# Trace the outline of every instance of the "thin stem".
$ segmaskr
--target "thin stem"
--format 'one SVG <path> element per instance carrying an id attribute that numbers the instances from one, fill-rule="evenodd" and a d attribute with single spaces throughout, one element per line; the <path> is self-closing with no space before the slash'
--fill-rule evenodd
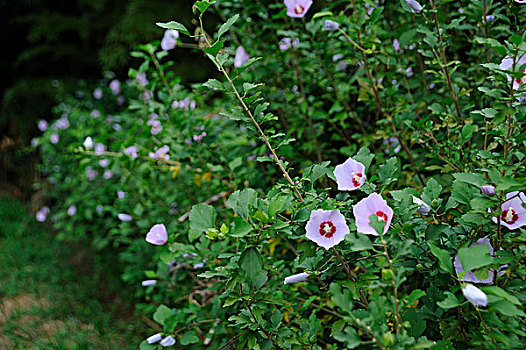
<path id="1" fill-rule="evenodd" d="M 274 157 L 276 163 L 282 172 L 285 178 L 293 188 L 296 193 L 298 197 L 300 202 L 304 201 L 301 194 L 281 162 L 274 149 L 271 145 L 267 137 L 263 131 L 250 110 L 239 93 L 229 75 L 224 68 L 221 62 L 214 56 L 214 61 L 220 69 L 220 70 L 228 81 L 237 98 L 238 99 L 258 131 L 261 137 Z M 208 46 L 212 46 L 206 34 L 204 37 Z M 199 18 L 201 29 L 204 32 L 202 21 L 201 17 Z"/>
<path id="2" fill-rule="evenodd" d="M 381 240 L 381 242 L 384 248 L 384 254 L 388 262 L 389 266 L 390 269 L 393 274 L 392 282 L 392 286 L 395 300 L 395 309 L 396 315 L 395 313 L 396 330 L 396 334 L 400 334 L 401 320 L 399 309 L 398 301 L 397 290 L 394 273 L 392 262 L 389 256 L 387 248 L 387 243 L 382 235 Z"/>
<path id="3" fill-rule="evenodd" d="M 488 334 L 488 336 L 493 344 L 499 349 L 501 349 L 501 348 L 491 336 L 491 330 L 487 325 L 484 320 L 480 312 L 476 306 L 475 309 L 480 320 L 485 329 Z"/>
<path id="4" fill-rule="evenodd" d="M 298 84 L 302 98 L 306 105 L 306 117 L 308 124 L 310 133 L 310 137 L 314 143 L 316 150 L 317 159 L 321 164 L 322 159 L 320 146 L 315 133 L 313 125 L 311 116 L 309 112 L 309 106 L 303 82 L 302 74 L 295 56 L 295 52 L 292 44 L 291 47 L 291 57 Z"/>
<path id="5" fill-rule="evenodd" d="M 433 10 L 435 25 L 437 33 L 437 37 L 440 49 L 440 55 L 443 63 L 442 68 L 443 72 L 444 72 L 449 90 L 454 102 L 455 108 L 460 122 L 463 122 L 462 117 L 458 103 L 458 99 L 453 89 L 446 58 L 443 43 L 442 37 L 440 31 L 437 12 L 436 6 L 434 1 L 430 0 L 430 3 Z"/>
<path id="6" fill-rule="evenodd" d="M 485 39 L 489 38 L 488 37 L 487 20 L 486 18 L 487 12 L 486 0 L 483 0 L 483 26 Z M 490 56 L 488 47 L 485 44 L 485 50 L 487 61 L 487 63 L 490 63 Z"/>
<path id="7" fill-rule="evenodd" d="M 353 282 L 357 282 L 355 276 L 350 269 L 347 264 L 342 258 L 338 251 L 334 248 L 333 249 L 333 250 L 336 256 L 342 265 L 349 277 Z M 369 304 L 362 291 L 359 287 L 358 291 L 363 303 L 365 304 L 366 308 L 369 308 Z"/>

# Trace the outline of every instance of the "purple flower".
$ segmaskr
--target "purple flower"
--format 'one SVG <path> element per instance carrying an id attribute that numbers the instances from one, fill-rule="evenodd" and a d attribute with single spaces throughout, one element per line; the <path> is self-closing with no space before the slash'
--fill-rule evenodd
<path id="1" fill-rule="evenodd" d="M 177 43 L 177 39 L 179 38 L 179 32 L 175 30 L 170 30 L 165 31 L 163 38 L 160 45 L 161 45 L 162 50 L 167 51 L 172 49 L 176 47 Z"/>
<path id="2" fill-rule="evenodd" d="M 154 135 L 158 134 L 163 128 L 160 121 L 155 119 L 150 119 L 146 124 L 153 127 L 151 129 L 151 134 Z"/>
<path id="3" fill-rule="evenodd" d="M 168 146 L 166 144 L 158 149 L 156 149 L 155 153 L 151 152 L 149 152 L 149 157 L 153 159 L 166 161 L 170 159 L 170 156 L 167 154 L 170 150 Z"/>
<path id="4" fill-rule="evenodd" d="M 193 267 L 195 269 L 199 269 L 204 267 L 204 262 L 202 262 L 200 263 L 194 264 Z"/>
<path id="5" fill-rule="evenodd" d="M 70 124 L 68 119 L 66 118 L 68 117 L 62 117 L 56 121 L 53 126 L 55 130 L 63 130 L 69 128 Z"/>
<path id="6" fill-rule="evenodd" d="M 110 170 L 105 170 L 103 174 L 104 179 L 108 180 L 109 179 L 113 177 L 113 172 Z"/>
<path id="7" fill-rule="evenodd" d="M 423 215 L 428 215 L 431 209 L 427 203 L 426 203 L 422 200 L 412 195 L 413 203 L 419 205 L 419 207 L 417 210 L 417 212 Z"/>
<path id="8" fill-rule="evenodd" d="M 338 30 L 339 26 L 339 23 L 331 20 L 326 19 L 328 20 L 325 20 L 325 30 L 330 31 L 334 31 Z"/>
<path id="9" fill-rule="evenodd" d="M 144 287 L 148 286 L 152 286 L 156 284 L 158 282 L 155 280 L 145 280 L 141 282 L 142 286 Z"/>
<path id="10" fill-rule="evenodd" d="M 462 291 L 465 297 L 475 306 L 487 306 L 487 296 L 483 291 L 476 287 L 470 284 L 466 284 L 462 289 Z"/>
<path id="11" fill-rule="evenodd" d="M 101 155 L 106 151 L 106 147 L 105 145 L 100 143 L 96 143 L 94 148 L 95 152 L 97 155 Z"/>
<path id="12" fill-rule="evenodd" d="M 389 228 L 393 214 L 393 210 L 388 206 L 386 201 L 379 195 L 375 193 L 373 193 L 359 202 L 353 207 L 353 212 L 356 221 L 357 231 L 364 234 L 368 234 L 378 236 L 378 234 L 375 229 L 371 226 L 369 217 L 376 214 L 378 221 L 384 221 L 384 226 L 383 235 L 387 232 Z"/>
<path id="13" fill-rule="evenodd" d="M 125 155 L 130 156 L 133 160 L 137 158 L 138 156 L 138 146 L 132 145 L 134 146 L 130 146 L 124 149 L 123 152 Z"/>
<path id="14" fill-rule="evenodd" d="M 119 213 L 118 216 L 119 219 L 124 222 L 128 222 L 132 220 L 132 217 L 128 214 L 123 213 Z"/>
<path id="15" fill-rule="evenodd" d="M 161 340 L 160 345 L 164 347 L 167 347 L 172 346 L 176 343 L 175 339 L 171 336 L 168 336 Z"/>
<path id="16" fill-rule="evenodd" d="M 100 117 L 100 115 L 101 115 L 99 110 L 95 109 L 91 111 L 90 116 L 95 119 Z"/>
<path id="17" fill-rule="evenodd" d="M 507 201 L 502 204 L 501 209 L 500 224 L 512 230 L 519 228 L 526 225 L 526 208 L 522 206 L 526 203 L 526 196 L 521 192 L 515 191 L 506 194 Z M 497 217 L 492 217 L 493 222 L 498 223 Z M 508 199 L 512 197 L 515 198 Z"/>
<path id="18" fill-rule="evenodd" d="M 301 273 L 289 276 L 284 279 L 284 284 L 288 284 L 301 282 L 305 282 L 309 279 L 306 278 L 309 276 L 309 273 L 308 273 L 305 272 Z"/>
<path id="19" fill-rule="evenodd" d="M 109 164 L 109 160 L 105 158 L 106 159 L 103 159 L 99 161 L 99 165 L 104 168 L 108 166 Z"/>
<path id="20" fill-rule="evenodd" d="M 482 22 L 484 23 L 488 23 L 494 21 L 496 17 L 493 15 L 488 15 L 484 18 L 483 16 L 482 18 Z"/>
<path id="21" fill-rule="evenodd" d="M 296 37 L 293 41 L 291 38 L 287 37 L 284 37 L 279 43 L 279 48 L 282 52 L 283 51 L 290 49 L 292 47 L 296 47 L 299 43 L 299 39 L 297 38 Z"/>
<path id="22" fill-rule="evenodd" d="M 104 207 L 103 206 L 99 204 L 99 205 L 96 206 L 96 212 L 100 214 L 104 211 Z"/>
<path id="23" fill-rule="evenodd" d="M 340 212 L 338 209 L 332 210 L 323 210 L 319 209 L 311 212 L 310 218 L 306 226 L 306 237 L 327 250 L 344 240 L 345 235 L 349 234 L 349 229 L 346 223 L 345 217 Z"/>
<path id="24" fill-rule="evenodd" d="M 153 92 L 150 90 L 146 90 L 144 93 L 140 94 L 139 98 L 145 102 L 149 102 L 152 98 L 153 96 Z"/>
<path id="25" fill-rule="evenodd" d="M 296 18 L 300 18 L 304 17 L 304 16 L 309 9 L 313 3 L 313 1 L 311 0 L 284 0 L 284 3 L 287 8 L 287 15 L 290 17 Z"/>
<path id="26" fill-rule="evenodd" d="M 494 195 L 495 193 L 495 188 L 493 186 L 489 185 L 485 185 L 480 187 L 481 193 L 488 195 Z"/>
<path id="27" fill-rule="evenodd" d="M 92 149 L 94 145 L 93 142 L 92 138 L 89 135 L 84 141 L 83 143 L 83 147 L 87 150 Z"/>
<path id="28" fill-rule="evenodd" d="M 165 227 L 164 224 L 155 224 L 150 230 L 147 234 L 145 240 L 149 243 L 153 244 L 154 245 L 165 245 L 168 239 L 167 232 Z"/>
<path id="29" fill-rule="evenodd" d="M 68 208 L 67 213 L 67 215 L 70 216 L 76 215 L 75 214 L 77 210 L 76 206 L 72 205 Z"/>
<path id="30" fill-rule="evenodd" d="M 110 82 L 109 86 L 111 90 L 114 95 L 119 95 L 121 92 L 121 86 L 120 82 L 116 79 L 115 79 Z"/>
<path id="31" fill-rule="evenodd" d="M 86 176 L 88 180 L 92 181 L 96 178 L 98 174 L 95 170 L 88 166 L 87 168 L 86 166 Z"/>
<path id="32" fill-rule="evenodd" d="M 398 39 L 394 39 L 393 42 L 393 46 L 394 50 L 398 52 L 401 51 L 401 47 L 399 42 Z"/>
<path id="33" fill-rule="evenodd" d="M 52 144 L 56 144 L 58 143 L 60 138 L 59 137 L 58 133 L 52 133 L 50 137 L 50 141 Z"/>
<path id="34" fill-rule="evenodd" d="M 38 129 L 43 132 L 47 130 L 48 126 L 48 122 L 45 120 L 40 120 L 38 123 Z"/>
<path id="35" fill-rule="evenodd" d="M 367 15 L 366 13 L 365 18 L 368 18 L 373 12 L 377 7 L 377 5 L 370 5 L 370 4 L 366 2 L 364 6 L 367 10 Z"/>
<path id="36" fill-rule="evenodd" d="M 96 88 L 93 93 L 94 98 L 98 100 L 102 98 L 103 94 L 102 89 L 98 88 Z"/>
<path id="37" fill-rule="evenodd" d="M 389 138 L 384 140 L 383 143 L 383 144 L 387 146 L 384 153 L 389 154 L 390 151 L 394 146 L 393 153 L 397 153 L 401 150 L 401 146 L 398 140 L 398 138 L 394 137 L 389 137 Z"/>
<path id="38" fill-rule="evenodd" d="M 465 282 L 480 283 L 488 284 L 493 282 L 494 276 L 494 269 L 489 269 L 488 274 L 488 278 L 482 279 L 478 279 L 473 271 L 465 272 L 462 265 L 458 255 L 454 259 L 454 266 L 456 274 L 460 277 L 461 281 Z M 478 245 L 484 245 L 488 246 L 489 254 L 493 256 L 494 250 L 490 243 L 489 238 L 482 238 L 468 246 L 470 247 Z M 505 271 L 506 265 L 502 265 L 497 273 L 499 276 L 506 272 Z"/>
<path id="39" fill-rule="evenodd" d="M 136 77 L 136 82 L 141 86 L 145 87 L 149 82 L 146 77 L 146 74 L 141 72 L 137 72 Z"/>
<path id="40" fill-rule="evenodd" d="M 117 104 L 119 105 L 123 105 L 125 102 L 125 97 L 121 95 L 117 97 Z"/>
<path id="41" fill-rule="evenodd" d="M 238 68 L 242 66 L 246 61 L 250 59 L 250 56 L 242 46 L 239 46 L 236 50 L 236 52 L 234 60 L 234 67 Z"/>
<path id="42" fill-rule="evenodd" d="M 344 163 L 336 166 L 334 171 L 334 175 L 336 178 L 338 186 L 338 190 L 343 191 L 349 191 L 357 189 L 361 187 L 364 183 L 366 178 L 365 171 L 365 166 L 351 158 L 348 158 Z"/>
<path id="43" fill-rule="evenodd" d="M 418 14 L 422 12 L 422 7 L 418 1 L 414 0 L 406 0 L 406 2 L 409 6 L 411 8 L 412 12 Z"/>
<path id="44" fill-rule="evenodd" d="M 35 216 L 37 221 L 42 222 L 46 221 L 48 215 L 50 211 L 49 207 L 45 206 L 39 210 L 37 211 Z"/>
<path id="45" fill-rule="evenodd" d="M 126 195 L 126 192 L 125 192 L 121 190 L 117 190 L 117 195 L 118 199 L 124 199 Z"/>
<path id="46" fill-rule="evenodd" d="M 147 338 L 146 340 L 148 344 L 153 344 L 157 342 L 162 339 L 162 335 L 159 333 L 157 333 Z"/>
<path id="47" fill-rule="evenodd" d="M 513 68 L 514 59 L 509 57 L 510 56 L 506 56 L 502 61 L 499 67 L 503 70 L 512 70 Z M 526 70 L 525 68 L 521 73 L 525 73 L 522 78 L 517 78 L 513 79 L 513 89 L 515 90 L 519 89 L 520 85 L 526 84 Z M 526 54 L 525 54 L 517 61 L 515 61 L 515 69 L 517 69 L 522 65 L 526 64 Z M 508 79 L 508 81 L 512 81 L 512 77 L 510 75 L 506 74 Z"/>

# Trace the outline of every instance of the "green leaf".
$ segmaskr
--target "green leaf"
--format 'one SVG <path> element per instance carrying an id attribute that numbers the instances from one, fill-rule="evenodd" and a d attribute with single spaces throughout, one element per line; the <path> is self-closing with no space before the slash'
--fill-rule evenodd
<path id="1" fill-rule="evenodd" d="M 203 49 L 203 51 L 213 57 L 216 57 L 223 47 L 225 40 L 219 40 L 216 42 L 211 46 Z"/>
<path id="2" fill-rule="evenodd" d="M 509 176 L 505 176 L 498 182 L 496 187 L 496 191 L 501 191 L 508 192 L 521 190 L 525 188 L 526 186 L 526 182 L 518 180 L 514 178 Z"/>
<path id="3" fill-rule="evenodd" d="M 333 13 L 330 11 L 322 11 L 324 12 L 319 12 L 313 15 L 312 19 L 321 18 L 319 17 L 333 16 Z"/>
<path id="4" fill-rule="evenodd" d="M 521 303 L 517 297 L 513 295 L 508 293 L 499 287 L 495 286 L 489 286 L 487 287 L 482 287 L 481 289 L 488 294 L 491 294 L 497 296 L 510 302 L 516 305 L 521 305 Z"/>
<path id="5" fill-rule="evenodd" d="M 227 22 L 223 24 L 220 28 L 218 32 L 218 39 L 220 39 L 223 34 L 228 31 L 231 27 L 239 18 L 239 14 L 237 14 L 227 20 Z"/>
<path id="6" fill-rule="evenodd" d="M 339 341 L 344 343 L 347 349 L 353 349 L 361 345 L 361 340 L 355 329 L 349 326 L 342 331 L 334 333 L 334 338 Z"/>
<path id="7" fill-rule="evenodd" d="M 486 245 L 474 245 L 468 248 L 461 248 L 458 253 L 459 258 L 462 265 L 463 270 L 466 272 L 485 266 L 495 263 L 489 252 L 489 247 Z"/>
<path id="8" fill-rule="evenodd" d="M 253 279 L 257 278 L 263 267 L 263 259 L 261 255 L 257 249 L 253 247 L 249 247 L 242 253 L 239 261 L 242 269 L 246 274 L 248 279 Z"/>
<path id="9" fill-rule="evenodd" d="M 281 323 L 281 322 L 283 319 L 283 315 L 279 310 L 275 310 L 270 319 L 273 329 L 277 329 Z"/>
<path id="10" fill-rule="evenodd" d="M 190 227 L 194 230 L 204 232 L 211 228 L 215 228 L 216 211 L 213 206 L 201 203 L 193 206 L 190 213 L 189 217 L 190 223 Z"/>
<path id="11" fill-rule="evenodd" d="M 139 350 L 157 350 L 158 348 L 158 344 L 149 344 L 145 339 L 144 341 L 140 343 L 140 347 Z"/>
<path id="12" fill-rule="evenodd" d="M 462 139 L 463 137 L 464 142 L 466 142 L 471 139 L 471 138 L 476 127 L 472 124 L 465 124 L 462 129 L 461 133 Z"/>
<path id="13" fill-rule="evenodd" d="M 255 189 L 248 188 L 240 191 L 239 190 L 235 192 L 228 198 L 227 203 L 228 207 L 234 210 L 234 212 L 246 219 L 249 217 L 249 206 L 254 206 L 256 201 L 257 196 Z"/>
<path id="14" fill-rule="evenodd" d="M 439 266 L 446 272 L 451 273 L 449 274 L 454 275 L 453 270 L 451 258 L 449 252 L 440 248 L 436 247 L 433 243 L 428 243 L 428 245 L 433 255 L 437 258 L 439 262 Z"/>
<path id="15" fill-rule="evenodd" d="M 385 163 L 380 165 L 378 168 L 378 176 L 383 185 L 386 185 L 396 180 L 396 175 L 398 171 L 398 163 L 396 158 L 394 157 L 390 157 Z"/>
<path id="16" fill-rule="evenodd" d="M 373 249 L 372 243 L 371 242 L 367 235 L 361 234 L 355 235 L 357 234 L 352 233 L 348 235 L 346 235 L 345 239 L 350 242 L 351 242 L 351 251 L 359 251 L 364 250 Z"/>
<path id="17" fill-rule="evenodd" d="M 172 313 L 173 313 L 171 309 L 164 305 L 160 305 L 157 309 L 153 316 L 154 321 L 162 325 L 165 319 L 172 315 Z"/>
<path id="18" fill-rule="evenodd" d="M 268 213 L 270 218 L 277 214 L 285 210 L 289 207 L 290 207 L 293 201 L 293 199 L 291 196 L 282 194 L 278 194 L 269 200 Z"/>
<path id="19" fill-rule="evenodd" d="M 315 164 L 306 168 L 304 172 L 304 178 L 307 178 L 313 183 L 328 173 L 329 169 L 328 168 L 329 163 L 330 165 L 330 161 L 326 161 L 319 164 Z"/>
<path id="20" fill-rule="evenodd" d="M 490 304 L 491 308 L 503 314 L 508 316 L 513 317 L 517 316 L 526 317 L 526 315 L 523 310 L 520 309 L 508 300 L 498 300 L 500 301 Z"/>
<path id="21" fill-rule="evenodd" d="M 373 228 L 377 233 L 379 236 L 383 235 L 384 230 L 386 222 L 382 220 L 379 220 L 379 216 L 375 214 L 372 214 L 369 218 L 369 226 Z"/>
<path id="22" fill-rule="evenodd" d="M 431 178 L 427 182 L 425 187 L 423 191 L 423 194 L 428 198 L 422 198 L 424 199 L 428 199 L 430 202 L 435 199 L 438 199 L 441 193 L 442 189 L 442 187 L 435 179 Z"/>
<path id="23" fill-rule="evenodd" d="M 211 1 L 205 0 L 207 1 L 196 1 L 194 5 L 193 10 L 194 14 L 196 14 L 196 9 L 200 11 L 200 16 L 202 16 L 211 5 L 215 3 L 215 1 Z"/>
<path id="24" fill-rule="evenodd" d="M 209 79 L 207 82 L 202 85 L 203 86 L 208 87 L 212 89 L 223 91 L 225 90 L 225 88 L 223 84 L 219 81 L 216 79 Z"/>
<path id="25" fill-rule="evenodd" d="M 369 170 L 370 165 L 374 157 L 374 154 L 371 154 L 371 153 L 367 147 L 362 147 L 353 158 L 354 160 L 363 164 L 364 164 L 366 171 Z"/>
<path id="26" fill-rule="evenodd" d="M 448 309 L 459 306 L 461 304 L 460 303 L 456 297 L 455 295 L 450 292 L 446 291 L 445 294 L 448 296 L 443 301 L 437 302 L 437 305 L 443 308 L 444 309 Z"/>
<path id="27" fill-rule="evenodd" d="M 192 329 L 193 330 L 188 331 L 184 333 L 180 340 L 180 344 L 184 346 L 186 345 L 198 343 L 199 342 L 199 338 L 196 331 Z"/>
<path id="28" fill-rule="evenodd" d="M 155 24 L 158 26 L 165 29 L 171 29 L 176 30 L 189 36 L 191 36 L 191 35 L 187 28 L 182 24 L 178 22 L 172 21 L 166 23 L 158 22 Z"/>
<path id="29" fill-rule="evenodd" d="M 245 221 L 241 218 L 241 217 L 237 216 L 234 219 L 234 227 L 230 233 L 229 236 L 234 237 L 243 237 L 247 235 L 253 230 L 253 226 L 249 223 Z"/>

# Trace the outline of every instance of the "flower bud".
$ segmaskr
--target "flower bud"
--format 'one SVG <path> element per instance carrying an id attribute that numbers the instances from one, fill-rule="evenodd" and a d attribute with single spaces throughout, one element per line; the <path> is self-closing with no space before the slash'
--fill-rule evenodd
<path id="1" fill-rule="evenodd" d="M 464 288 L 462 288 L 462 291 L 466 298 L 475 306 L 487 306 L 487 296 L 483 291 L 471 284 L 466 284 Z"/>
<path id="2" fill-rule="evenodd" d="M 167 336 L 167 337 L 163 339 L 160 343 L 161 346 L 166 347 L 174 345 L 176 343 L 175 339 L 171 336 Z"/>
<path id="3" fill-rule="evenodd" d="M 147 338 L 146 340 L 148 343 L 149 344 L 153 344 L 159 341 L 162 337 L 160 333 L 157 333 Z"/>
<path id="4" fill-rule="evenodd" d="M 414 0 L 406 0 L 406 2 L 413 12 L 414 13 L 418 14 L 422 12 L 422 7 L 418 1 Z"/>
<path id="5" fill-rule="evenodd" d="M 331 20 L 326 20 L 325 23 L 325 30 L 330 31 L 334 31 L 338 30 L 339 26 L 339 23 Z"/>
<path id="6" fill-rule="evenodd" d="M 484 185 L 486 186 L 481 186 L 480 189 L 483 194 L 490 195 L 494 195 L 495 193 L 495 188 L 493 186 L 489 185 Z"/>
<path id="7" fill-rule="evenodd" d="M 296 283 L 301 282 L 306 282 L 309 275 L 309 274 L 305 272 L 303 273 L 297 274 L 289 276 L 284 279 L 284 284 Z"/>

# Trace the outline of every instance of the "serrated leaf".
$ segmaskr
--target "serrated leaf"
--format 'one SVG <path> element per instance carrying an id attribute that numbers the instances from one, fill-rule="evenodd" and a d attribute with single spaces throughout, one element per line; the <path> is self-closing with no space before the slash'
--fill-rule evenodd
<path id="1" fill-rule="evenodd" d="M 191 331 L 186 331 L 183 335 L 180 340 L 180 344 L 184 346 L 185 345 L 194 344 L 199 342 L 199 337 L 197 336 L 197 332 L 194 330 L 189 330 Z"/>
<path id="2" fill-rule="evenodd" d="M 223 34 L 228 31 L 231 27 L 239 18 L 239 14 L 237 14 L 227 20 L 227 22 L 222 25 L 218 31 L 218 39 L 220 39 Z"/>
<path id="3" fill-rule="evenodd" d="M 242 269 L 246 274 L 248 279 L 253 279 L 257 278 L 263 267 L 263 259 L 261 255 L 257 249 L 253 247 L 249 247 L 242 253 L 239 261 Z"/>
<path id="4" fill-rule="evenodd" d="M 219 40 L 216 42 L 211 46 L 203 49 L 203 51 L 213 57 L 216 57 L 219 53 L 222 48 L 223 48 L 224 42 L 226 40 Z"/>
<path id="5" fill-rule="evenodd" d="M 438 302 L 436 304 L 444 309 L 448 309 L 459 306 L 461 304 L 460 303 L 456 297 L 455 295 L 450 292 L 446 291 L 445 294 L 447 295 L 445 300 Z"/>
<path id="6" fill-rule="evenodd" d="M 208 87 L 212 89 L 223 91 L 225 90 L 224 86 L 221 82 L 216 79 L 209 79 L 207 82 L 202 85 L 203 86 Z"/>
<path id="7" fill-rule="evenodd" d="M 440 248 L 436 247 L 433 243 L 428 243 L 428 245 L 433 255 L 437 258 L 439 262 L 439 266 L 446 272 L 451 273 L 449 274 L 454 275 L 453 271 L 452 262 L 449 252 Z"/>
<path id="8" fill-rule="evenodd" d="M 202 232 L 206 232 L 210 228 L 215 228 L 216 211 L 213 206 L 201 203 L 193 206 L 190 213 L 189 217 L 190 223 L 190 227 L 194 230 Z"/>
<path id="9" fill-rule="evenodd" d="M 171 309 L 164 305 L 160 305 L 157 309 L 153 316 L 154 321 L 162 325 L 165 319 L 172 315 L 172 313 L 173 313 Z"/>
<path id="10" fill-rule="evenodd" d="M 158 22 L 155 24 L 158 26 L 165 29 L 171 29 L 176 30 L 189 36 L 190 36 L 190 33 L 186 27 L 182 24 L 178 22 L 175 21 L 171 21 L 166 23 Z"/>

